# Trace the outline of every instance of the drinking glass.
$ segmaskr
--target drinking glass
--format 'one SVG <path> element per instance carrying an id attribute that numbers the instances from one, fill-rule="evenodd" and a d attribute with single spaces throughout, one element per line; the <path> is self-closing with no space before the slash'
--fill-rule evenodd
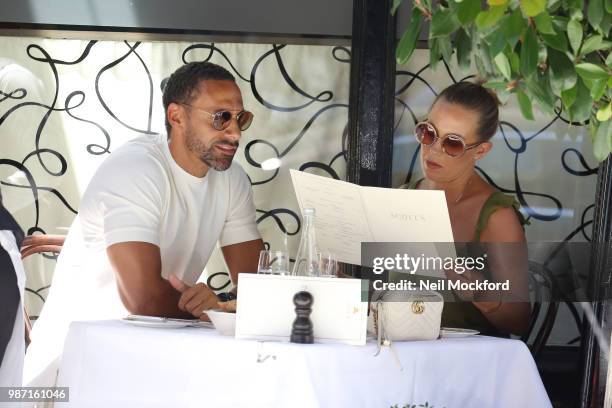
<path id="1" fill-rule="evenodd" d="M 328 251 L 317 252 L 318 263 L 319 277 L 337 277 L 338 266 L 335 254 Z"/>
<path id="2" fill-rule="evenodd" d="M 260 254 L 257 273 L 264 274 L 289 275 L 289 257 L 286 251 L 270 250 L 262 250 Z"/>

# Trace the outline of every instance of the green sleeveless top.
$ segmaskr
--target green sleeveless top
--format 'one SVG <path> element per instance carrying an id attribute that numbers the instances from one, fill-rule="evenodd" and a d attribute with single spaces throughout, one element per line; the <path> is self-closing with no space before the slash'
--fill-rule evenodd
<path id="1" fill-rule="evenodd" d="M 453 301 L 449 302 L 445 302 L 443 310 L 441 323 L 443 327 L 464 328 L 477 330 L 483 334 L 495 336 L 507 336 L 493 326 L 479 309 L 471 302 L 463 301 L 457 297 L 453 292 L 443 294 L 446 300 L 450 296 Z M 480 241 L 481 235 L 486 227 L 491 215 L 496 211 L 502 208 L 513 208 L 522 226 L 529 223 L 519 211 L 520 205 L 516 198 L 505 194 L 501 192 L 494 192 L 488 198 L 483 205 L 479 214 L 473 237 L 472 242 L 476 243 Z M 422 178 L 414 182 L 400 186 L 399 189 L 415 189 Z M 389 279 L 392 280 L 406 279 L 404 274 L 394 273 L 389 273 Z M 478 256 L 478 254 L 471 253 L 470 248 L 457 248 L 458 255 L 462 252 L 470 252 L 469 256 Z M 488 269 L 484 269 L 485 276 L 491 275 Z M 425 276 L 419 279 L 427 279 Z"/>
<path id="2" fill-rule="evenodd" d="M 481 235 L 485 228 L 491 215 L 496 211 L 502 208 L 513 208 L 522 226 L 529 224 L 528 222 L 520 211 L 520 204 L 514 196 L 507 195 L 499 191 L 491 194 L 482 206 L 477 222 L 473 239 L 471 240 L 474 242 L 479 242 Z M 401 186 L 400 189 L 415 189 L 423 179 L 419 179 L 415 181 Z"/>

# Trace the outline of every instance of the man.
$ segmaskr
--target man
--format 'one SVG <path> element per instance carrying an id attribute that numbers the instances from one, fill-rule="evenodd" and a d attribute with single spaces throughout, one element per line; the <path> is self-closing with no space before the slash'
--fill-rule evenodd
<path id="1" fill-rule="evenodd" d="M 23 362 L 25 351 L 25 330 L 23 310 L 23 300 L 25 281 L 25 275 L 20 256 L 19 248 L 24 237 L 23 232 L 15 220 L 3 206 L 1 191 L 0 193 L 0 387 L 18 387 L 22 385 Z"/>
<path id="2" fill-rule="evenodd" d="M 47 301 L 32 333 L 32 342 L 27 353 L 24 380 L 29 385 L 50 384 L 54 380 L 57 362 L 70 321 L 117 318 L 132 314 L 186 318 L 201 317 L 206 310 L 217 306 L 220 299 L 203 283 L 196 284 L 217 241 L 221 247 L 232 280 L 236 285 L 238 273 L 255 271 L 263 243 L 257 230 L 250 182 L 242 168 L 232 161 L 238 147 L 241 131 L 247 129 L 254 116 L 244 109 L 240 91 L 232 75 L 222 67 L 204 61 L 185 64 L 170 76 L 164 88 L 163 99 L 168 135 L 146 136 L 135 139 L 113 152 L 98 169 L 84 194 L 77 218 L 71 228 L 60 256 Z"/>

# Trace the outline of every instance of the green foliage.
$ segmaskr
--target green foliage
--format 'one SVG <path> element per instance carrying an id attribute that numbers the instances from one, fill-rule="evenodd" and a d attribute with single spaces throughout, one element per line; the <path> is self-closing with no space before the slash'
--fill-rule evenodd
<path id="1" fill-rule="evenodd" d="M 535 117 L 534 108 L 550 116 L 558 114 L 575 124 L 588 124 L 593 142 L 594 156 L 601 161 L 608 157 L 612 150 L 612 44 L 610 37 L 612 26 L 612 0 L 487 0 L 485 7 L 480 0 L 411 0 L 413 9 L 410 23 L 397 48 L 398 63 L 405 64 L 414 51 L 421 29 L 429 22 L 430 67 L 435 70 L 440 59 L 449 63 L 454 52 L 458 68 L 466 70 L 474 63 L 480 77 L 486 80 L 485 86 L 495 89 L 502 102 L 515 93 L 522 116 L 532 121 Z M 403 0 L 394 0 L 392 8 L 394 13 Z"/>

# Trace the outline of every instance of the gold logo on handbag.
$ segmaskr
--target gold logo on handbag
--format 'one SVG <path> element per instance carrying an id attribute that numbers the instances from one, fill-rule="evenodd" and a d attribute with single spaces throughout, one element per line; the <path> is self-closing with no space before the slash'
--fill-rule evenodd
<path id="1" fill-rule="evenodd" d="M 425 309 L 423 301 L 414 301 L 411 306 L 412 310 L 413 313 L 418 315 L 423 313 Z"/>

